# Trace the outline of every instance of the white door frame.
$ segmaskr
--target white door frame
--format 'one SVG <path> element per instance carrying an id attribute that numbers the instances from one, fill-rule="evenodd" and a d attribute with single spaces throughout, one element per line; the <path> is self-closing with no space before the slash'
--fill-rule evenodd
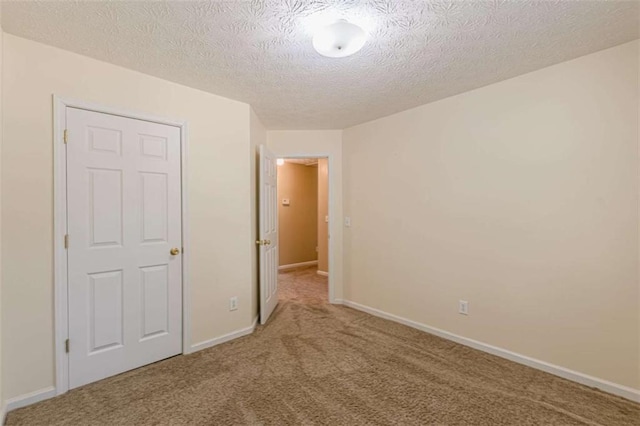
<path id="1" fill-rule="evenodd" d="M 333 193 L 333 186 L 331 180 L 331 171 L 334 163 L 333 156 L 328 153 L 324 154 L 320 153 L 316 153 L 307 155 L 302 154 L 290 155 L 281 155 L 274 151 L 274 155 L 278 158 L 289 159 L 327 159 L 327 163 L 328 171 L 327 175 L 328 199 L 328 214 L 329 218 L 328 237 L 329 240 L 328 245 L 328 303 L 338 303 L 335 298 L 335 266 L 333 245 L 331 235 L 331 224 L 334 219 L 332 213 L 333 207 L 333 201 L 332 197 Z M 281 250 L 279 246 L 277 250 Z"/>
<path id="2" fill-rule="evenodd" d="M 67 233 L 67 181 L 66 150 L 64 142 L 64 132 L 66 125 L 66 108 L 71 107 L 101 113 L 179 127 L 181 140 L 181 183 L 182 239 L 182 293 L 183 297 L 182 332 L 182 354 L 191 353 L 190 342 L 190 334 L 191 302 L 189 289 L 189 240 L 187 188 L 187 165 L 188 151 L 187 122 L 182 120 L 174 120 L 126 110 L 98 105 L 83 101 L 60 97 L 54 94 L 53 99 L 54 186 L 54 322 L 55 384 L 56 396 L 69 391 L 69 374 L 68 355 L 65 349 L 65 342 L 68 337 L 68 285 L 67 252 L 64 246 L 64 237 Z"/>

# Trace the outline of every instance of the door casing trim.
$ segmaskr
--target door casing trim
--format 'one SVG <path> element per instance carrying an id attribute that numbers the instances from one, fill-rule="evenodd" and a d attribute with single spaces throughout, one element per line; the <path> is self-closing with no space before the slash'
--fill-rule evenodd
<path id="1" fill-rule="evenodd" d="M 53 98 L 54 190 L 54 319 L 55 395 L 60 395 L 69 391 L 69 374 L 68 355 L 65 351 L 65 341 L 68 337 L 68 286 L 67 251 L 64 246 L 64 237 L 67 233 L 67 198 L 66 193 L 67 183 L 66 146 L 63 139 L 66 126 L 66 108 L 70 107 L 177 127 L 180 129 L 181 147 L 181 197 L 182 245 L 182 354 L 191 353 L 191 306 L 189 272 L 189 227 L 187 177 L 188 141 L 188 121 L 166 118 L 115 107 L 110 107 L 59 96 L 54 94 Z"/>

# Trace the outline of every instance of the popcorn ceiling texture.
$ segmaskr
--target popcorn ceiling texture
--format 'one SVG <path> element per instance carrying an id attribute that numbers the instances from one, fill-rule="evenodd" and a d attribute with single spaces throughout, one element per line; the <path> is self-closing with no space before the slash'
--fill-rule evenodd
<path id="1" fill-rule="evenodd" d="M 285 162 L 299 164 L 309 166 L 317 165 L 318 163 L 318 159 L 316 158 L 291 158 L 289 159 L 285 159 Z"/>
<path id="2" fill-rule="evenodd" d="M 2 2 L 2 28 L 8 33 L 45 43 L 219 95 L 250 103 L 268 129 L 309 129 L 344 128 L 502 80 L 638 38 L 639 3 L 634 1 L 499 1 L 335 0 L 331 1 L 253 0 L 249 1 L 182 1 L 164 2 L 134 1 Z M 370 40 L 360 52 L 348 58 L 336 59 L 322 57 L 312 49 L 311 35 L 314 24 L 345 18 L 362 25 L 370 34 Z"/>

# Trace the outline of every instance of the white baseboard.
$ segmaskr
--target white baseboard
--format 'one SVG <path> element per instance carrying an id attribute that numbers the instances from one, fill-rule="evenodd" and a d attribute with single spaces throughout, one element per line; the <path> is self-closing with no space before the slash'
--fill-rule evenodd
<path id="1" fill-rule="evenodd" d="M 4 426 L 6 414 L 6 408 L 4 402 L 0 401 L 0 426 Z"/>
<path id="2" fill-rule="evenodd" d="M 279 266 L 278 270 L 285 270 L 316 265 L 318 264 L 318 260 L 313 260 L 315 261 L 310 261 L 291 264 L 283 265 Z"/>
<path id="3" fill-rule="evenodd" d="M 16 409 L 24 407 L 56 396 L 56 390 L 54 386 L 50 386 L 45 388 L 32 392 L 16 397 L 8 399 L 6 402 L 6 407 L 3 413 L 4 414 Z"/>
<path id="4" fill-rule="evenodd" d="M 597 388 L 601 390 L 640 403 L 640 390 L 635 389 L 604 380 L 520 354 L 501 348 L 461 336 L 382 311 L 371 307 L 343 299 L 341 303 L 346 306 L 368 313 L 375 316 L 393 321 L 443 338 L 479 350 L 552 374 L 584 385 Z M 333 302 L 338 304 L 338 298 Z"/>
<path id="5" fill-rule="evenodd" d="M 328 278 L 329 273 L 325 271 L 317 270 L 317 274 L 323 276 L 327 276 Z"/>
<path id="6" fill-rule="evenodd" d="M 253 321 L 252 325 L 248 327 L 234 331 L 230 333 L 208 340 L 192 345 L 190 353 L 198 351 L 212 347 L 253 333 L 257 325 L 258 321 L 258 316 L 256 316 Z"/>
<path id="7" fill-rule="evenodd" d="M 56 396 L 56 390 L 54 386 L 50 386 L 33 392 L 16 397 L 8 399 L 5 405 L 0 408 L 0 426 L 4 424 L 4 420 L 7 413 L 13 410 L 27 406 Z M 195 344 L 191 346 L 191 352 L 193 352 L 204 349 L 232 340 L 252 333 L 256 328 L 258 320 L 258 316 L 256 316 L 253 321 L 251 326 L 227 334 L 216 338 Z"/>

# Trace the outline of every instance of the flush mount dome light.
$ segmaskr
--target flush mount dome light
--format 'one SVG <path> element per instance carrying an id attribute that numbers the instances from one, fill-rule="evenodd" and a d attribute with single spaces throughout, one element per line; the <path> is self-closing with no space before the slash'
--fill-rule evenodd
<path id="1" fill-rule="evenodd" d="M 327 57 L 338 58 L 345 57 L 353 54 L 360 50 L 364 45 L 366 41 L 366 33 L 362 28 L 345 20 L 340 20 L 332 24 L 318 30 L 313 37 L 313 45 L 316 51 L 322 55 Z"/>

